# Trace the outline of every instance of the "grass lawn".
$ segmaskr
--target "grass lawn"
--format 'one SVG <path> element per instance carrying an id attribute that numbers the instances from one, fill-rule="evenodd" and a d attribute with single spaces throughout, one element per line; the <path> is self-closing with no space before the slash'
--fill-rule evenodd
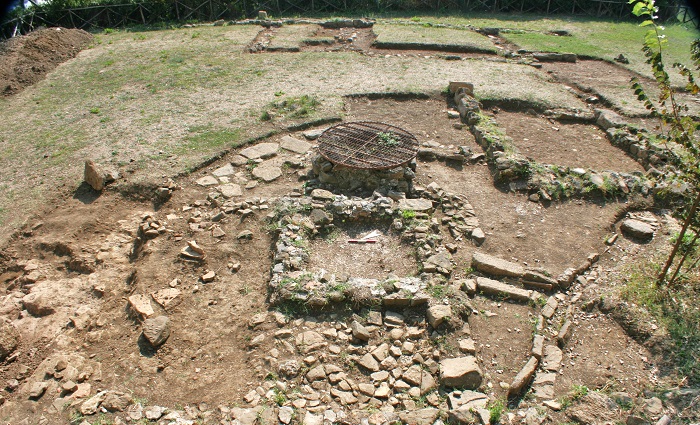
<path id="1" fill-rule="evenodd" d="M 377 36 L 376 42 L 379 46 L 386 45 L 437 45 L 455 48 L 464 48 L 476 52 L 485 52 L 496 53 L 496 49 L 492 41 L 483 35 L 467 29 L 458 29 L 434 27 L 425 27 L 418 25 L 394 24 L 384 24 L 380 23 L 375 25 L 373 29 Z"/>

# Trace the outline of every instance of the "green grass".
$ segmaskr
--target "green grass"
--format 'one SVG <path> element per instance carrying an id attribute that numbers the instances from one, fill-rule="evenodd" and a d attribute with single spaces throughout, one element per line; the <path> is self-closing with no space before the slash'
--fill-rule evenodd
<path id="1" fill-rule="evenodd" d="M 210 126 L 196 126 L 189 129 L 190 135 L 187 135 L 182 143 L 171 150 L 171 153 L 178 155 L 183 155 L 191 151 L 213 150 L 215 148 L 230 147 L 234 147 L 238 146 L 243 137 L 243 132 L 239 129 L 217 129 Z"/>
<path id="2" fill-rule="evenodd" d="M 491 41 L 486 37 L 473 31 L 466 29 L 438 28 L 415 25 L 385 24 L 377 24 L 373 27 L 373 31 L 377 34 L 377 43 L 382 44 L 439 45 L 456 48 L 466 48 L 474 51 L 478 51 L 496 53 L 496 49 Z"/>
<path id="3" fill-rule="evenodd" d="M 700 308 L 697 301 L 700 296 L 700 271 L 697 267 L 686 274 L 680 276 L 678 284 L 672 287 L 656 287 L 656 278 L 660 270 L 660 265 L 664 258 L 646 260 L 629 268 L 621 292 L 623 300 L 632 303 L 647 312 L 664 330 L 671 348 L 666 354 L 676 367 L 679 374 L 686 377 L 691 385 L 700 384 L 700 326 Z M 689 257 L 687 265 L 691 265 L 696 258 L 696 254 Z"/>

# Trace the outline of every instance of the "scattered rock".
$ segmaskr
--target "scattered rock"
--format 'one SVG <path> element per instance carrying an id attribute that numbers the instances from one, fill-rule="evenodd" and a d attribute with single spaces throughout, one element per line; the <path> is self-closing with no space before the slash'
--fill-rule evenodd
<path id="1" fill-rule="evenodd" d="M 351 328 L 353 337 L 359 340 L 368 341 L 370 337 L 370 333 L 368 329 L 355 320 L 351 324 Z"/>
<path id="2" fill-rule="evenodd" d="M 148 318 L 154 314 L 154 311 L 148 296 L 141 294 L 134 294 L 128 298 L 130 308 L 142 319 Z"/>
<path id="3" fill-rule="evenodd" d="M 279 148 L 279 145 L 276 143 L 260 143 L 253 146 L 246 148 L 239 152 L 240 155 L 250 160 L 260 159 L 264 159 L 272 157 L 276 155 Z"/>
<path id="4" fill-rule="evenodd" d="M 380 370 L 380 366 L 375 357 L 368 353 L 359 359 L 357 363 L 364 368 L 371 372 L 376 372 Z"/>
<path id="5" fill-rule="evenodd" d="M 408 210 L 418 212 L 428 212 L 432 211 L 433 207 L 432 201 L 428 199 L 420 198 L 415 199 L 400 199 L 398 203 L 398 208 L 401 210 Z"/>
<path id="6" fill-rule="evenodd" d="M 562 350 L 554 345 L 548 345 L 544 347 L 543 368 L 548 371 L 556 372 L 560 369 L 563 356 Z"/>
<path id="7" fill-rule="evenodd" d="M 218 190 L 224 198 L 228 199 L 236 197 L 242 196 L 242 190 L 240 185 L 231 183 L 227 183 L 229 184 L 222 185 L 218 187 Z"/>
<path id="8" fill-rule="evenodd" d="M 217 177 L 224 177 L 229 176 L 235 174 L 235 170 L 231 163 L 229 163 L 213 171 L 212 174 Z"/>
<path id="9" fill-rule="evenodd" d="M 0 320 L 0 362 L 12 354 L 18 346 L 21 338 L 19 331 L 8 321 Z"/>
<path id="10" fill-rule="evenodd" d="M 94 190 L 99 192 L 103 190 L 105 185 L 104 178 L 104 174 L 101 169 L 97 166 L 95 162 L 91 160 L 86 160 L 84 170 L 84 181 L 94 189 Z"/>
<path id="11" fill-rule="evenodd" d="M 481 245 L 485 242 L 486 236 L 482 229 L 478 228 L 473 229 L 471 235 L 472 240 L 476 243 L 477 247 Z"/>
<path id="12" fill-rule="evenodd" d="M 197 184 L 204 187 L 216 185 L 220 182 L 214 177 L 210 176 L 206 176 L 196 180 L 196 184 Z"/>
<path id="13" fill-rule="evenodd" d="M 106 391 L 101 391 L 92 397 L 88 399 L 81 404 L 80 411 L 83 415 L 92 415 L 96 413 L 98 408 L 106 396 Z"/>
<path id="14" fill-rule="evenodd" d="M 539 362 L 537 358 L 533 356 L 528 361 L 515 377 L 508 390 L 508 397 L 511 398 L 516 396 L 520 394 L 529 384 L 532 380 L 536 371 Z"/>
<path id="15" fill-rule="evenodd" d="M 175 288 L 166 288 L 155 292 L 151 295 L 155 302 L 159 304 L 162 307 L 167 310 L 168 308 L 179 304 L 179 300 L 177 299 L 181 293 L 181 291 Z"/>
<path id="16" fill-rule="evenodd" d="M 281 138 L 280 147 L 286 150 L 300 154 L 305 154 L 312 146 L 311 144 L 305 141 L 295 138 L 291 136 L 285 136 Z"/>
<path id="17" fill-rule="evenodd" d="M 476 389 L 481 385 L 482 377 L 482 372 L 474 356 L 468 356 L 457 358 L 445 359 L 440 362 L 440 375 L 441 383 L 446 386 L 451 387 L 471 389 Z"/>
<path id="18" fill-rule="evenodd" d="M 526 302 L 532 299 L 533 293 L 532 291 L 523 289 L 515 286 L 490 279 L 481 277 L 476 278 L 478 290 L 486 294 L 504 296 L 512 299 L 516 301 L 521 301 Z"/>
<path id="19" fill-rule="evenodd" d="M 169 320 L 167 316 L 159 316 L 154 318 L 145 320 L 142 327 L 142 331 L 145 338 L 155 347 L 162 345 L 167 340 L 170 335 L 170 331 Z"/>
<path id="20" fill-rule="evenodd" d="M 514 277 L 518 278 L 523 276 L 526 270 L 520 265 L 486 254 L 476 251 L 472 257 L 472 267 L 484 273 L 496 276 Z"/>
<path id="21" fill-rule="evenodd" d="M 37 400 L 43 396 L 45 392 L 48 387 L 48 383 L 43 381 L 34 382 L 30 388 L 28 395 L 30 399 Z"/>
<path id="22" fill-rule="evenodd" d="M 621 231 L 627 236 L 632 238 L 641 240 L 646 241 L 652 239 L 654 235 L 654 230 L 652 226 L 642 221 L 633 219 L 627 219 L 622 222 L 621 227 Z"/>
<path id="23" fill-rule="evenodd" d="M 566 411 L 567 415 L 573 420 L 582 424 L 594 424 L 613 423 L 617 420 L 619 415 L 617 405 L 610 398 L 603 394 L 598 392 L 590 392 L 580 400 L 576 405 L 569 407 Z"/>
<path id="24" fill-rule="evenodd" d="M 268 164 L 255 167 L 252 172 L 253 177 L 257 178 L 265 182 L 271 182 L 275 180 L 280 177 L 282 173 L 281 169 L 277 166 Z"/>
<path id="25" fill-rule="evenodd" d="M 452 314 L 451 306 L 447 305 L 435 305 L 427 309 L 426 317 L 431 327 L 436 328 L 446 320 L 449 320 Z"/>
<path id="26" fill-rule="evenodd" d="M 308 140 L 314 140 L 318 139 L 325 130 L 326 129 L 311 129 L 313 130 L 308 130 L 302 133 L 304 137 Z"/>
<path id="27" fill-rule="evenodd" d="M 121 392 L 109 391 L 106 395 L 104 399 L 100 405 L 110 412 L 120 412 L 126 410 L 132 401 L 131 396 Z"/>

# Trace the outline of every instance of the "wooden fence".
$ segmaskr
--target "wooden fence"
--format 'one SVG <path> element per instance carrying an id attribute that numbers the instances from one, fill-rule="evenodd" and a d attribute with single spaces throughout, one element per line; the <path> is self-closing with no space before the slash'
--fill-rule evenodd
<path id="1" fill-rule="evenodd" d="M 85 29 L 122 27 L 135 24 L 150 25 L 160 22 L 184 22 L 240 19 L 255 16 L 258 10 L 265 10 L 275 16 L 329 12 L 335 13 L 365 11 L 381 12 L 395 10 L 406 10 L 519 13 L 580 15 L 607 18 L 625 19 L 630 16 L 630 7 L 627 0 L 167 0 L 163 1 L 148 1 L 120 4 L 110 4 L 55 10 L 44 7 L 32 7 L 19 16 L 0 23 L 0 37 L 7 38 L 34 30 L 40 26 L 59 26 Z M 661 11 L 662 16 L 678 16 L 685 22 L 692 22 L 696 27 L 700 27 L 700 23 L 689 6 L 679 4 L 670 6 Z"/>

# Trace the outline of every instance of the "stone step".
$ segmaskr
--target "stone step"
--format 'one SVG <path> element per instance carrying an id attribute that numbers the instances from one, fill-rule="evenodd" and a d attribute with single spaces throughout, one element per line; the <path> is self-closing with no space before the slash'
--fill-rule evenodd
<path id="1" fill-rule="evenodd" d="M 517 287 L 491 279 L 481 277 L 477 277 L 477 289 L 485 294 L 492 295 L 504 296 L 513 300 L 518 301 L 527 302 L 531 300 L 533 301 L 537 299 L 541 296 L 538 292 Z"/>

